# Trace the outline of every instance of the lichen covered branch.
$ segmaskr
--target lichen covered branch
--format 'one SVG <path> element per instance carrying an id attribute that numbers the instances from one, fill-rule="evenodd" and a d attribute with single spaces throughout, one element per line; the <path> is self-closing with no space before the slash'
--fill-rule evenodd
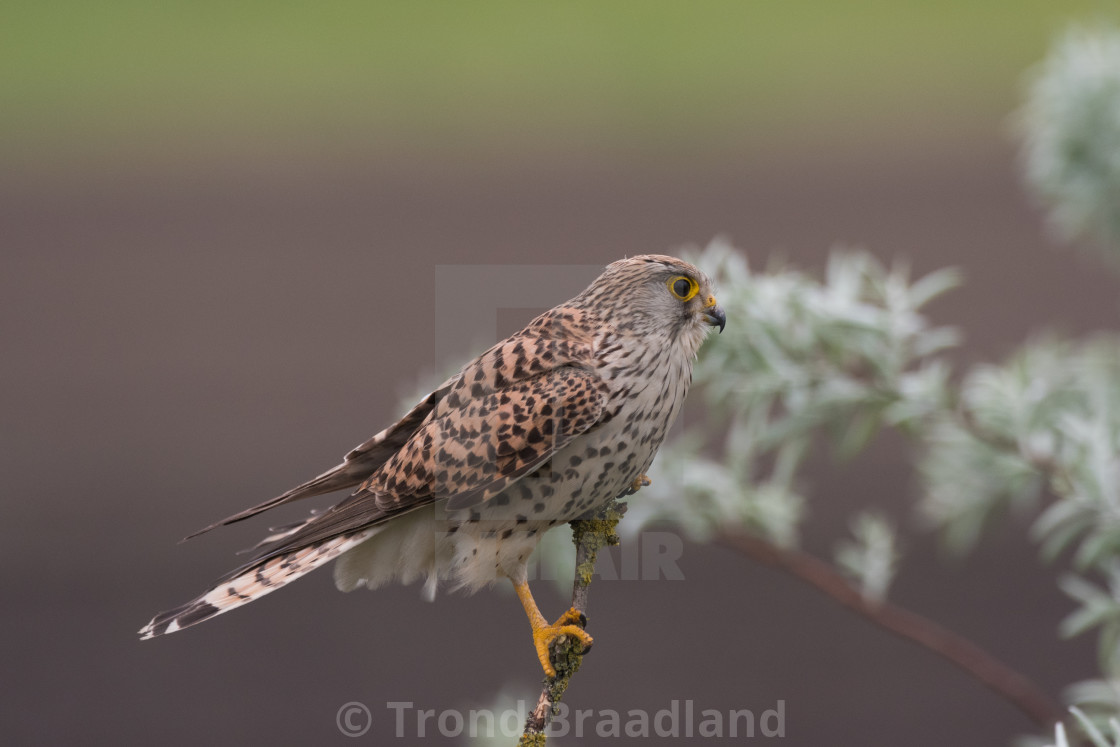
<path id="1" fill-rule="evenodd" d="M 586 615 L 589 592 L 598 552 L 604 547 L 620 543 L 615 530 L 627 506 L 617 501 L 612 502 L 591 516 L 571 522 L 576 553 L 576 562 L 571 603 L 573 608 Z M 545 744 L 547 739 L 546 729 L 569 684 L 570 679 L 580 667 L 583 652 L 576 641 L 562 639 L 552 648 L 552 662 L 557 674 L 545 680 L 536 706 L 527 717 L 524 731 L 518 743 L 519 747 L 534 747 Z"/>

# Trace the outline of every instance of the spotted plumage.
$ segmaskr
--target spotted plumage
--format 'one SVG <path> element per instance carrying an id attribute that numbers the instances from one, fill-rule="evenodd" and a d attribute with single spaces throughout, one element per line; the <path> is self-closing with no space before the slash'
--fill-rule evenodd
<path id="1" fill-rule="evenodd" d="M 140 633 L 145 639 L 187 627 L 254 600 L 336 557 L 335 580 L 341 590 L 425 579 L 425 592 L 431 597 L 440 583 L 472 592 L 504 576 L 515 582 L 536 634 L 544 625 L 525 584 L 527 559 L 546 530 L 580 517 L 638 485 L 680 409 L 691 380 L 692 362 L 710 326 L 725 324 L 706 277 L 693 266 L 668 256 L 646 255 L 614 262 L 579 296 L 537 317 L 524 329 L 479 355 L 415 406 L 402 419 L 347 454 L 341 465 L 277 497 L 201 530 L 235 522 L 297 499 L 358 486 L 346 499 L 302 522 L 275 530 L 258 547 L 252 560 L 216 583 L 210 591 L 185 605 L 157 615 Z"/>

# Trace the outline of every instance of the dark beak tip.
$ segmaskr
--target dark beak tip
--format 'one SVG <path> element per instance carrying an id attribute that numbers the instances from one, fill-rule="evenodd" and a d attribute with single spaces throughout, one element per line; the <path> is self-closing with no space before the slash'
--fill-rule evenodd
<path id="1" fill-rule="evenodd" d="M 717 306 L 706 311 L 705 314 L 709 325 L 719 327 L 719 332 L 721 335 L 726 325 L 726 315 L 722 308 Z"/>

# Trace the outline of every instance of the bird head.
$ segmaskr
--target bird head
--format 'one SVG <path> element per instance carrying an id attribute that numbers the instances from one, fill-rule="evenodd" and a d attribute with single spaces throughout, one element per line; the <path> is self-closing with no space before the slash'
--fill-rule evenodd
<path id="1" fill-rule="evenodd" d="M 698 346 L 709 327 L 718 326 L 721 333 L 726 323 L 726 315 L 714 296 L 709 278 L 695 266 L 676 258 L 662 255 L 641 255 L 613 262 L 583 294 L 593 301 L 601 313 L 605 312 L 605 320 L 621 332 L 674 337 L 683 334 Z"/>

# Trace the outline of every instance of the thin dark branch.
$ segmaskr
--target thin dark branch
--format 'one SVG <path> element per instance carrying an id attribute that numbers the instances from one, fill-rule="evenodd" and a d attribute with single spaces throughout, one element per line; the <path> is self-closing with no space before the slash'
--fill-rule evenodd
<path id="1" fill-rule="evenodd" d="M 918 644 L 946 659 L 1015 706 L 1043 729 L 1049 729 L 1065 715 L 1065 710 L 1029 678 L 1005 664 L 969 640 L 920 615 L 890 603 L 867 598 L 839 572 L 826 562 L 801 551 L 784 549 L 759 537 L 738 532 L 723 532 L 716 537 L 717 541 L 759 562 L 786 572 L 895 635 Z"/>
<path id="2" fill-rule="evenodd" d="M 618 545 L 619 539 L 614 530 L 626 509 L 626 504 L 613 501 L 591 517 L 571 522 L 573 541 L 576 546 L 576 561 L 571 606 L 586 616 L 589 591 L 598 552 L 603 546 Z M 518 743 L 519 747 L 543 746 L 547 739 L 545 731 L 569 683 L 570 678 L 579 669 L 583 653 L 576 642 L 562 641 L 554 646 L 552 660 L 557 675 L 545 679 L 536 707 L 528 715 L 523 733 Z"/>

